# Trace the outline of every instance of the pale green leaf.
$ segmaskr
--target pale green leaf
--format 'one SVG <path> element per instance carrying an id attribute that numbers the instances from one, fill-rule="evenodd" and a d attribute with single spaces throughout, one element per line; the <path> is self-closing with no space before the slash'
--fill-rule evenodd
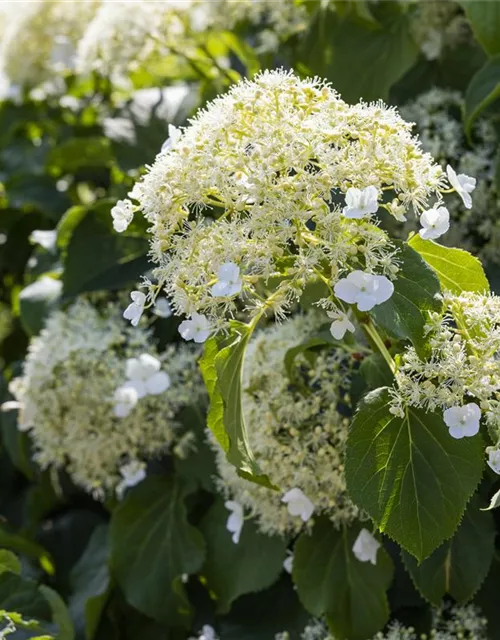
<path id="1" fill-rule="evenodd" d="M 4 549 L 0 549 L 0 574 L 8 571 L 13 573 L 20 574 L 21 570 L 21 564 L 19 560 L 15 554 L 8 550 Z"/>

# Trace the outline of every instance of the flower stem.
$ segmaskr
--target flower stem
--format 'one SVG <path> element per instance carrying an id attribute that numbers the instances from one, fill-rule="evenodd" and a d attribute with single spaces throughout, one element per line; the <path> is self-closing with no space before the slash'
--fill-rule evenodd
<path id="1" fill-rule="evenodd" d="M 361 325 L 372 342 L 376 347 L 386 362 L 394 376 L 396 372 L 396 365 L 394 360 L 389 352 L 375 326 L 370 319 L 358 319 Z"/>

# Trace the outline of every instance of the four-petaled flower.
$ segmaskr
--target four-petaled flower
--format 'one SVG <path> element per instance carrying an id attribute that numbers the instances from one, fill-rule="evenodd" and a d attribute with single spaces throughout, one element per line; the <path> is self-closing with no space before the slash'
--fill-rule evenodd
<path id="1" fill-rule="evenodd" d="M 146 464 L 137 460 L 134 460 L 124 465 L 119 469 L 122 479 L 118 484 L 116 488 L 117 497 L 121 499 L 126 488 L 129 488 L 135 486 L 144 480 L 146 476 Z"/>
<path id="2" fill-rule="evenodd" d="M 212 330 L 209 322 L 205 315 L 196 313 L 192 313 L 191 318 L 182 322 L 179 326 L 178 330 L 182 338 L 187 341 L 192 340 L 197 343 L 204 343 L 208 338 Z"/>
<path id="3" fill-rule="evenodd" d="M 449 165 L 447 165 L 446 170 L 449 181 L 451 185 L 462 199 L 465 206 L 468 209 L 472 208 L 472 200 L 470 193 L 476 188 L 476 179 L 472 177 L 462 174 L 457 175 L 453 168 Z"/>
<path id="4" fill-rule="evenodd" d="M 131 322 L 132 326 L 137 326 L 144 310 L 146 299 L 146 295 L 139 291 L 131 291 L 130 298 L 132 299 L 132 303 L 127 307 L 123 313 L 123 317 Z"/>
<path id="5" fill-rule="evenodd" d="M 303 522 L 307 522 L 313 514 L 315 508 L 314 505 L 309 498 L 305 495 L 301 489 L 297 488 L 291 488 L 282 498 L 282 502 L 286 504 L 289 514 L 293 516 L 300 516 Z"/>
<path id="6" fill-rule="evenodd" d="M 35 230 L 30 234 L 29 239 L 30 241 L 41 246 L 45 249 L 50 252 L 55 252 L 56 248 L 57 236 L 57 230 Z"/>
<path id="7" fill-rule="evenodd" d="M 119 418 L 124 418 L 128 416 L 136 405 L 139 398 L 136 389 L 129 386 L 124 385 L 116 389 L 114 396 L 115 403 L 114 410 L 114 415 Z"/>
<path id="8" fill-rule="evenodd" d="M 355 219 L 360 219 L 377 212 L 379 207 L 378 200 L 378 192 L 375 186 L 369 186 L 363 189 L 361 189 L 352 187 L 348 189 L 345 195 L 345 199 L 346 205 L 343 209 L 343 213 L 345 217 Z"/>
<path id="9" fill-rule="evenodd" d="M 377 553 L 381 545 L 378 541 L 367 529 L 363 528 L 357 537 L 352 548 L 354 556 L 361 562 L 369 562 L 374 565 L 376 565 Z"/>
<path id="10" fill-rule="evenodd" d="M 240 536 L 244 521 L 243 511 L 243 507 L 239 503 L 235 501 L 230 500 L 225 502 L 225 506 L 231 513 L 228 518 L 226 525 L 226 529 L 233 534 L 232 539 L 233 543 L 238 544 Z"/>
<path id="11" fill-rule="evenodd" d="M 450 435 L 456 439 L 460 439 L 464 437 L 472 437 L 478 433 L 480 425 L 481 411 L 479 406 L 475 403 L 469 403 L 462 406 L 456 406 L 446 409 L 443 414 L 444 422 L 448 426 Z"/>
<path id="12" fill-rule="evenodd" d="M 162 297 L 156 301 L 153 309 L 153 313 L 159 317 L 163 318 L 167 318 L 171 317 L 173 312 L 170 304 L 167 298 Z"/>
<path id="13" fill-rule="evenodd" d="M 173 149 L 182 136 L 182 131 L 178 128 L 171 124 L 168 124 L 168 133 L 169 137 L 167 139 L 163 144 L 161 148 L 161 152 L 165 152 L 171 149 Z"/>
<path id="14" fill-rule="evenodd" d="M 204 625 L 201 630 L 201 634 L 198 640 L 217 640 L 215 629 L 210 625 Z"/>
<path id="15" fill-rule="evenodd" d="M 341 340 L 344 336 L 347 331 L 354 333 L 355 331 L 355 327 L 346 314 L 339 310 L 331 311 L 327 313 L 328 317 L 334 320 L 330 327 L 330 332 L 332 336 L 336 339 Z"/>
<path id="16" fill-rule="evenodd" d="M 286 572 L 291 575 L 293 570 L 293 566 L 294 556 L 292 552 L 291 551 L 287 551 L 287 556 L 285 560 L 283 562 L 283 567 Z"/>
<path id="17" fill-rule="evenodd" d="M 491 448 L 488 452 L 488 458 L 487 463 L 489 466 L 495 473 L 500 475 L 500 450 Z"/>
<path id="18" fill-rule="evenodd" d="M 125 231 L 133 219 L 134 213 L 134 207 L 130 200 L 124 199 L 126 200 L 119 200 L 111 210 L 111 215 L 113 219 L 113 228 L 119 233 Z"/>
<path id="19" fill-rule="evenodd" d="M 212 296 L 217 297 L 229 297 L 240 293 L 242 289 L 242 280 L 240 277 L 240 270 L 239 266 L 232 262 L 226 262 L 217 271 L 218 282 L 212 286 L 211 291 Z"/>
<path id="20" fill-rule="evenodd" d="M 149 395 L 159 395 L 168 389 L 171 383 L 169 375 L 165 372 L 161 370 L 161 362 L 153 356 L 143 353 L 137 358 L 131 358 L 126 361 L 126 374 L 128 381 L 124 384 L 122 388 L 133 388 L 136 392 L 139 399 Z"/>
<path id="21" fill-rule="evenodd" d="M 380 304 L 388 300 L 392 295 L 394 291 L 394 286 L 390 280 L 384 276 L 374 275 L 358 270 L 348 273 L 348 276 L 340 280 L 335 284 L 334 291 L 336 296 L 340 299 L 350 304 L 357 304 L 358 311 L 367 311 Z"/>
<path id="22" fill-rule="evenodd" d="M 424 239 L 436 239 L 448 231 L 450 224 L 450 217 L 448 209 L 445 207 L 439 207 L 437 208 L 433 208 L 423 213 L 420 218 L 420 222 L 422 227 L 419 231 L 419 235 Z"/>

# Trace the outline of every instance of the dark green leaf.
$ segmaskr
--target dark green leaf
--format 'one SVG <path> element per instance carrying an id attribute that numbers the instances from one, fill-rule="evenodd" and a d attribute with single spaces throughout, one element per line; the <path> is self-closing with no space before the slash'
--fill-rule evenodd
<path id="1" fill-rule="evenodd" d="M 473 123 L 482 112 L 500 97 L 500 55 L 497 56 L 487 61 L 483 67 L 474 75 L 468 87 L 465 98 L 465 128 L 467 135 L 471 135 Z"/>
<path id="2" fill-rule="evenodd" d="M 409 242 L 410 246 L 421 255 L 424 260 L 431 266 L 438 276 L 442 289 L 457 294 L 467 291 L 482 293 L 489 291 L 489 284 L 480 261 L 466 251 L 460 249 L 444 247 L 430 240 L 422 240 L 419 235 L 415 235 Z"/>
<path id="3" fill-rule="evenodd" d="M 500 4 L 495 0 L 459 0 L 459 2 L 464 8 L 467 16 L 472 26 L 475 36 L 485 50 L 490 55 L 495 55 L 500 53 Z"/>
<path id="4" fill-rule="evenodd" d="M 379 353 L 374 353 L 363 359 L 359 370 L 365 381 L 369 389 L 372 390 L 384 386 L 388 386 L 392 384 L 394 377 L 385 359 Z"/>
<path id="5" fill-rule="evenodd" d="M 110 141 L 105 137 L 88 136 L 90 137 L 70 138 L 52 149 L 47 158 L 47 168 L 53 175 L 72 174 L 83 168 L 102 167 L 107 167 L 113 162 L 113 156 Z"/>
<path id="6" fill-rule="evenodd" d="M 326 518 L 321 518 L 315 524 L 311 534 L 307 532 L 301 535 L 295 546 L 293 569 L 293 578 L 297 588 L 299 597 L 306 609 L 316 617 L 325 616 L 329 625 L 335 636 L 352 640 L 365 640 L 371 637 L 384 626 L 390 616 L 386 593 L 392 580 L 393 572 L 392 562 L 383 547 L 378 549 L 376 565 L 357 560 L 353 553 L 352 548 L 361 528 L 360 524 L 339 532 Z"/>
<path id="7" fill-rule="evenodd" d="M 394 286 L 394 293 L 388 301 L 373 308 L 371 315 L 387 332 L 401 339 L 409 339 L 418 350 L 422 348 L 425 342 L 424 327 L 427 321 L 427 310 L 440 310 L 441 304 L 435 296 L 440 292 L 439 281 L 434 272 L 414 249 L 404 244 L 398 256 L 400 260 L 400 266 Z"/>
<path id="8" fill-rule="evenodd" d="M 57 190 L 55 183 L 52 179 L 46 176 L 20 175 L 15 175 L 6 182 L 5 187 L 10 206 L 20 209 L 28 208 L 38 210 L 52 220 L 57 221 L 65 210 L 70 206 L 70 201 L 66 195 Z"/>
<path id="9" fill-rule="evenodd" d="M 480 511 L 479 500 L 473 498 L 459 527 L 454 536 L 435 551 L 419 565 L 415 558 L 404 552 L 404 560 L 415 584 L 424 597 L 433 605 L 438 606 L 447 593 L 461 604 L 471 599 L 478 589 L 488 573 L 494 553 L 495 528 L 491 514 Z"/>
<path id="10" fill-rule="evenodd" d="M 481 436 L 456 440 L 451 437 L 441 416 L 409 407 L 403 419 L 390 413 L 390 398 L 387 388 L 381 388 L 367 395 L 355 415 L 348 438 L 346 461 L 346 481 L 351 498 L 372 517 L 381 529 L 419 560 L 426 558 L 445 540 L 453 535 L 459 523 L 468 501 L 481 479 L 484 453 Z"/>
<path id="11" fill-rule="evenodd" d="M 41 594 L 35 581 L 25 579 L 15 573 L 5 572 L 0 575 L 0 610 L 14 611 L 19 613 L 26 617 L 49 621 L 51 620 L 51 608 L 45 597 Z"/>
<path id="12" fill-rule="evenodd" d="M 57 592 L 45 585 L 40 585 L 39 590 L 48 602 L 52 612 L 52 620 L 58 626 L 57 640 L 75 640 L 75 632 L 71 618 L 67 608 L 62 598 Z"/>
<path id="13" fill-rule="evenodd" d="M 193 574 L 201 568 L 204 558 L 204 543 L 201 533 L 188 523 L 184 499 L 184 489 L 170 479 L 162 477 L 150 477 L 129 492 L 112 516 L 110 533 L 111 555 L 111 568 L 128 602 L 141 612 L 159 621 L 173 625 L 186 625 L 190 620 L 190 606 L 187 600 L 181 578 L 185 574 Z"/>
<path id="14" fill-rule="evenodd" d="M 245 521 L 238 545 L 234 544 L 226 527 L 229 511 L 225 508 L 222 500 L 218 500 L 209 511 L 201 526 L 207 545 L 207 557 L 202 572 L 207 581 L 207 585 L 217 601 L 217 608 L 220 613 L 227 613 L 233 601 L 241 595 L 262 590 L 273 584 L 283 570 L 283 562 L 286 556 L 287 542 L 282 538 L 260 534 L 253 520 Z"/>

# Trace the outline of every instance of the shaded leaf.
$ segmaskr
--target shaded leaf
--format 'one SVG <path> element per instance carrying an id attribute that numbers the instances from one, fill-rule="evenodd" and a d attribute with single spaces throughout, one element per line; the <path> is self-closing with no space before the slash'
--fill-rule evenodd
<path id="1" fill-rule="evenodd" d="M 60 300 L 63 285 L 60 281 L 43 275 L 41 278 L 24 288 L 19 295 L 19 304 L 21 321 L 26 332 L 30 335 L 37 335 L 43 327 L 48 315 L 57 307 Z"/>
<path id="2" fill-rule="evenodd" d="M 487 61 L 483 67 L 474 75 L 467 89 L 465 97 L 465 129 L 468 136 L 471 135 L 473 123 L 482 112 L 500 97 L 500 55 L 497 56 Z"/>
<path id="3" fill-rule="evenodd" d="M 500 4 L 494 0 L 459 0 L 459 3 L 465 8 L 466 15 L 470 22 L 475 36 L 486 52 L 490 55 L 500 54 Z"/>

